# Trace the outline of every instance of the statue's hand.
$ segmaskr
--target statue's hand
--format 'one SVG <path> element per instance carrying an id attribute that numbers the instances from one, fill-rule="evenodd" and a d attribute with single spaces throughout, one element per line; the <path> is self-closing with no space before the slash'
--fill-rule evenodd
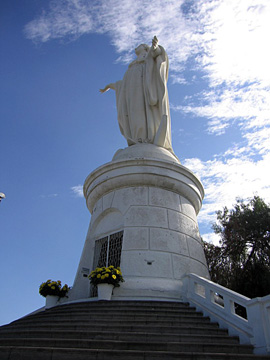
<path id="1" fill-rule="evenodd" d="M 108 85 L 104 88 L 99 90 L 101 92 L 99 93 L 104 93 L 110 89 L 110 87 Z"/>
<path id="2" fill-rule="evenodd" d="M 102 93 L 103 93 L 109 90 L 110 89 L 116 90 L 115 89 L 115 84 L 113 83 L 111 83 L 107 85 L 106 84 L 105 88 L 98 90 Z"/>
<path id="3" fill-rule="evenodd" d="M 158 44 L 158 40 L 156 36 L 154 36 L 154 38 L 152 40 L 152 46 L 154 50 L 157 48 Z"/>

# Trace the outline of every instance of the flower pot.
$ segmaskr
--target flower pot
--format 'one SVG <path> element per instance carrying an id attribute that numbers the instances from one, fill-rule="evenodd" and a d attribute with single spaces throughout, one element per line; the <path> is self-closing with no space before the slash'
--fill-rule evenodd
<path id="1" fill-rule="evenodd" d="M 101 300 L 111 300 L 112 292 L 112 291 L 114 287 L 112 284 L 102 283 L 97 285 L 98 289 L 98 299 Z"/>
<path id="2" fill-rule="evenodd" d="M 47 295 L 46 298 L 46 302 L 45 307 L 46 309 L 56 306 L 57 302 L 59 297 L 57 296 L 51 295 Z"/>

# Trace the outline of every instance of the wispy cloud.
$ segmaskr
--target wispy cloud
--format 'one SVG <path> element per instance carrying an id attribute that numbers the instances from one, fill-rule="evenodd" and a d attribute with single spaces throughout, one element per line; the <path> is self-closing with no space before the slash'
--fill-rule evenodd
<path id="1" fill-rule="evenodd" d="M 204 241 L 206 241 L 212 243 L 217 246 L 219 246 L 220 236 L 214 233 L 204 233 L 202 237 Z"/>
<path id="2" fill-rule="evenodd" d="M 205 50 L 200 60 L 202 67 L 209 82 L 209 89 L 204 91 L 189 99 L 187 105 L 178 106 L 178 110 L 205 118 L 207 122 L 207 129 L 209 134 L 222 135 L 231 124 L 238 124 L 242 136 L 238 143 L 223 153 L 215 156 L 210 161 L 202 161 L 198 159 L 187 159 L 185 165 L 193 169 L 201 178 L 205 187 L 206 196 L 203 207 L 199 216 L 199 221 L 206 223 L 216 221 L 215 212 L 225 206 L 231 207 L 237 197 L 247 198 L 257 194 L 270 201 L 270 188 L 267 174 L 270 164 L 270 148 L 269 144 L 270 132 L 270 75 L 269 71 L 270 55 L 268 50 L 266 34 L 270 32 L 270 5 L 268 1 L 238 0 L 232 1 L 222 1 L 204 2 L 201 12 L 204 29 L 202 36 L 202 46 Z"/>
<path id="3" fill-rule="evenodd" d="M 58 194 L 54 193 L 53 194 L 49 194 L 45 195 L 43 194 L 39 196 L 42 198 L 54 198 L 58 196 Z"/>
<path id="4" fill-rule="evenodd" d="M 62 38 L 68 36 L 75 39 L 84 34 L 93 31 L 95 27 L 91 10 L 86 1 L 74 0 L 54 0 L 49 2 L 49 10 L 43 10 L 40 16 L 29 23 L 25 27 L 25 31 L 27 38 L 31 39 L 36 42 L 46 42 L 53 39 Z M 93 8 L 93 14 L 94 12 L 94 6 Z"/>
<path id="5" fill-rule="evenodd" d="M 270 124 L 270 95 L 269 97 L 270 83 L 268 88 L 263 88 L 261 84 L 257 83 L 250 84 L 240 87 L 232 85 L 220 88 L 217 87 L 206 92 L 204 92 L 193 98 L 189 105 L 174 106 L 174 111 L 181 111 L 187 113 L 191 113 L 197 116 L 206 118 L 208 120 L 207 125 L 207 129 L 209 133 L 219 135 L 223 134 L 232 123 L 237 122 L 240 128 L 245 132 L 255 128 L 267 126 Z M 195 101 L 200 103 L 202 105 L 195 105 Z"/>
<path id="6" fill-rule="evenodd" d="M 201 1 L 201 21 L 203 25 L 204 31 L 201 37 L 202 45 L 205 50 L 201 58 L 201 63 L 207 71 L 210 80 L 212 85 L 227 83 L 244 85 L 247 81 L 250 82 L 258 81 L 263 85 L 269 85 L 270 81 L 270 75 L 268 70 L 270 57 L 267 44 L 268 44 L 267 35 L 270 31 L 270 24 L 269 20 L 270 12 L 270 5 L 268 0 L 217 0 L 213 1 Z"/>
<path id="7" fill-rule="evenodd" d="M 270 3 L 266 0 L 231 0 L 225 1 L 217 0 L 212 2 L 205 1 L 201 3 L 200 20 L 204 30 L 200 37 L 201 45 L 203 49 L 201 56 L 197 58 L 197 64 L 203 71 L 205 76 L 209 82 L 209 89 L 198 94 L 185 105 L 179 106 L 174 109 L 209 119 L 208 124 L 208 131 L 213 134 L 221 135 L 236 120 L 245 131 L 252 128 L 263 127 L 270 124 L 270 98 L 269 94 L 270 88 L 270 75 L 269 70 L 270 56 L 267 35 L 270 31 Z"/>
<path id="8" fill-rule="evenodd" d="M 74 193 L 76 197 L 84 197 L 83 192 L 83 186 L 81 185 L 77 185 L 72 187 L 71 188 L 72 192 Z"/>
<path id="9" fill-rule="evenodd" d="M 266 155 L 262 156 L 260 160 L 256 161 L 247 156 L 232 157 L 223 159 L 220 157 L 213 160 L 205 161 L 198 159 L 188 159 L 184 164 L 200 177 L 203 183 L 205 190 L 205 198 L 203 206 L 199 215 L 198 220 L 203 223 L 212 223 L 216 221 L 216 211 L 223 209 L 224 206 L 231 208 L 237 197 L 245 199 L 258 195 L 265 199 L 270 199 L 270 187 L 267 173 L 269 168 L 270 160 L 270 155 L 269 151 Z"/>
<path id="10" fill-rule="evenodd" d="M 166 43 L 166 49 L 170 55 L 171 69 L 175 71 L 183 70 L 183 64 L 191 54 L 198 52 L 199 43 L 196 38 L 195 33 L 198 32 L 199 22 L 194 16 L 192 18 L 187 15 L 191 10 L 186 1 L 182 0 L 174 0 L 166 1 L 158 0 L 154 2 L 143 0 L 134 1 L 130 0 L 118 1 L 120 0 L 92 0 L 91 2 L 86 0 L 51 0 L 47 10 L 43 10 L 42 14 L 25 26 L 25 31 L 26 37 L 36 42 L 45 42 L 54 39 L 59 39 L 64 38 L 75 39 L 84 34 L 95 33 L 107 34 L 119 55 L 119 60 L 125 61 L 129 61 L 134 48 L 141 42 L 150 42 L 153 36 L 157 35 L 161 43 Z"/>

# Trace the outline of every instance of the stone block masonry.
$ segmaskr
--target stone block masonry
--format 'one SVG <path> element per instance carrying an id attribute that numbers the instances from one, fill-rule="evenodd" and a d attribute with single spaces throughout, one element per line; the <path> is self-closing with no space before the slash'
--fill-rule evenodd
<path id="1" fill-rule="evenodd" d="M 151 144 L 140 144 L 118 151 L 111 162 L 100 167 L 90 174 L 84 183 L 84 192 L 88 208 L 91 214 L 91 221 L 84 248 L 72 291 L 70 295 L 70 300 L 85 298 L 89 297 L 90 292 L 88 279 L 82 275 L 81 269 L 86 268 L 90 271 L 97 265 L 93 263 L 96 241 L 123 230 L 123 236 L 120 265 L 125 281 L 120 288 L 115 289 L 113 297 L 117 299 L 149 299 L 170 300 L 181 299 L 183 289 L 181 280 L 186 274 L 193 273 L 209 279 L 209 275 L 201 242 L 196 216 L 200 209 L 203 196 L 203 188 L 200 182 L 193 173 L 179 163 L 178 159 L 165 149 Z"/>

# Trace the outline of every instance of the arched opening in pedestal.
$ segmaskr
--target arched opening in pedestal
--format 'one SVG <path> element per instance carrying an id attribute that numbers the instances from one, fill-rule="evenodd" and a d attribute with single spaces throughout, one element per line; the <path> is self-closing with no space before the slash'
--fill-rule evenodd
<path id="1" fill-rule="evenodd" d="M 94 250 L 92 266 L 92 270 L 94 270 L 98 267 L 107 267 L 111 265 L 115 267 L 120 267 L 121 263 L 121 259 L 123 238 L 123 217 L 120 211 L 114 208 L 110 208 L 101 213 L 99 217 L 95 221 L 93 225 L 93 234 L 90 236 L 93 238 L 94 246 Z M 91 284 L 90 291 L 90 297 L 97 297 L 97 288 Z"/>

